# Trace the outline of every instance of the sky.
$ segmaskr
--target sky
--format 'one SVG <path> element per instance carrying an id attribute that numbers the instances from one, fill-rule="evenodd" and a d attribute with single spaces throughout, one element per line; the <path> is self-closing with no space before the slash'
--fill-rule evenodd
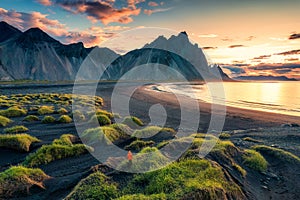
<path id="1" fill-rule="evenodd" d="M 114 37 L 121 32 L 144 27 L 155 27 L 173 30 L 177 32 L 186 31 L 190 39 L 198 44 L 209 58 L 213 62 L 221 65 L 224 71 L 233 77 L 243 75 L 267 75 L 284 76 L 300 79 L 300 23 L 299 16 L 300 0 L 294 0 L 164 0 L 35 0 L 0 0 L 0 20 L 8 23 L 23 31 L 33 27 L 39 27 L 53 37 L 65 44 L 77 42 L 83 42 L 86 47 L 100 46 Z M 145 39 L 145 44 L 150 39 Z"/>

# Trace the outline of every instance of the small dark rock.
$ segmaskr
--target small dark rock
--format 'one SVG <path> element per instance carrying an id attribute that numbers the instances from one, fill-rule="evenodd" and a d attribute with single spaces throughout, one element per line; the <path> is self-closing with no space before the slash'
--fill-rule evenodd
<path id="1" fill-rule="evenodd" d="M 293 123 L 292 122 L 291 127 L 300 127 L 300 125 L 295 123 Z"/>
<path id="2" fill-rule="evenodd" d="M 281 128 L 289 128 L 293 126 L 290 124 L 283 124 L 282 123 Z"/>

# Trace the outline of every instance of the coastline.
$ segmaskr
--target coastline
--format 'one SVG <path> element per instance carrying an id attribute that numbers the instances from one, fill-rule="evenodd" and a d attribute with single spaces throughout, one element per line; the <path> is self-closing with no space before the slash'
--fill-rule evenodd
<path id="1" fill-rule="evenodd" d="M 293 123 L 296 124 L 300 124 L 300 118 L 296 116 L 285 115 L 283 114 L 270 113 L 266 112 L 240 108 L 228 106 L 226 106 L 226 119 L 224 127 L 224 130 L 243 130 L 256 128 L 279 127 L 283 124 Z M 159 103 L 171 110 L 171 114 L 180 112 L 180 107 L 175 96 L 172 94 L 164 91 L 154 90 L 152 87 L 156 85 L 149 85 L 138 88 L 133 96 L 134 102 L 134 113 L 140 114 L 146 117 L 146 113 L 140 112 L 139 109 L 144 110 L 143 107 L 148 107 L 147 103 L 148 104 L 155 104 Z M 200 122 L 199 127 L 200 131 L 206 131 L 211 115 L 211 108 L 212 104 L 202 101 L 198 101 L 200 110 Z M 188 102 L 192 100 L 189 96 L 181 96 L 181 98 Z M 174 121 L 178 121 L 180 117 L 175 114 L 170 118 L 174 118 Z"/>

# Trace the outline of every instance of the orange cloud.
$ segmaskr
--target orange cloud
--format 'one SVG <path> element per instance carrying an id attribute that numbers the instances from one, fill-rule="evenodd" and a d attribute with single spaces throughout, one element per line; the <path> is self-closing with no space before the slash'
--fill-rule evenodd
<path id="1" fill-rule="evenodd" d="M 117 22 L 125 24 L 129 23 L 133 21 L 132 16 L 138 16 L 142 10 L 135 5 L 145 1 L 146 0 L 127 0 L 127 7 L 119 8 L 114 8 L 114 0 L 102 0 L 86 1 L 76 0 L 72 1 L 68 0 L 47 0 L 51 2 L 49 3 L 55 4 L 61 7 L 65 10 L 74 14 L 85 14 L 90 21 L 94 22 L 100 21 L 106 25 L 113 22 Z"/>
<path id="2" fill-rule="evenodd" d="M 43 5 L 47 6 L 51 6 L 52 4 L 53 3 L 49 0 L 36 0 L 37 2 Z"/>
<path id="3" fill-rule="evenodd" d="M 152 7 L 156 7 L 160 5 L 159 4 L 155 2 L 151 1 L 147 4 Z"/>
<path id="4" fill-rule="evenodd" d="M 154 9 L 152 10 L 148 9 L 144 9 L 144 14 L 151 15 L 154 13 L 163 12 L 171 10 L 173 8 L 161 8 L 159 9 Z"/>
<path id="5" fill-rule="evenodd" d="M 2 8 L 0 8 L 0 19 L 24 31 L 25 30 L 32 27 L 37 27 L 52 35 L 57 36 L 62 36 L 67 34 L 68 32 L 66 26 L 62 24 L 57 20 L 48 19 L 46 15 L 39 12 L 26 13 L 22 12 L 18 12 L 13 10 L 9 10 L 9 11 Z"/>

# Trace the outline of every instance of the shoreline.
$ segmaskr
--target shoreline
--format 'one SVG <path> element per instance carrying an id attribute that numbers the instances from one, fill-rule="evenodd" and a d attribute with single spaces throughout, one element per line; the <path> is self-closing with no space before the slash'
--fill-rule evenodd
<path id="1" fill-rule="evenodd" d="M 224 128 L 224 130 L 243 130 L 256 128 L 275 127 L 279 127 L 283 124 L 300 124 L 300 117 L 281 114 L 240 108 L 228 106 L 226 106 L 226 118 Z M 153 85 L 147 85 L 140 88 L 136 90 L 134 95 L 133 95 L 135 107 L 134 112 L 144 115 L 137 110 L 147 106 L 142 104 L 155 104 L 159 103 L 173 111 L 173 113 L 180 111 L 180 107 L 177 101 L 176 96 L 170 93 L 153 89 Z M 199 129 L 206 130 L 211 116 L 211 108 L 212 104 L 199 100 L 198 100 L 200 111 L 200 119 Z M 189 101 L 194 100 L 188 96 L 182 95 L 181 97 L 188 104 Z M 175 115 L 170 118 L 175 118 L 178 122 L 178 116 Z"/>

